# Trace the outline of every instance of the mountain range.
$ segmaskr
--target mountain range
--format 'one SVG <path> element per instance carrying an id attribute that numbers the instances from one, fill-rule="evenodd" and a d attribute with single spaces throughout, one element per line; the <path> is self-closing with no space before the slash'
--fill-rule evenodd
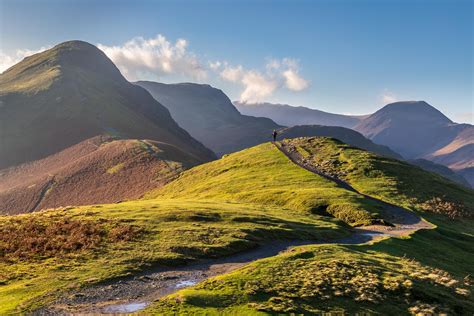
<path id="1" fill-rule="evenodd" d="M 354 128 L 376 143 L 388 146 L 408 159 L 426 159 L 446 166 L 466 176 L 466 170 L 474 167 L 474 126 L 467 124 L 459 124 L 452 121 L 434 107 L 423 101 L 405 101 L 389 104 L 357 124 Z M 467 174 L 467 180 L 473 185 L 474 179 Z"/>
<path id="2" fill-rule="evenodd" d="M 101 51 L 86 42 L 70 41 L 30 57 L 0 74 L 0 315 L 32 314 L 39 315 L 133 313 L 148 315 L 187 314 L 380 314 L 384 315 L 433 314 L 473 315 L 474 311 L 473 289 L 474 193 L 457 173 L 423 157 L 448 164 L 467 174 L 472 174 L 472 125 L 454 123 L 425 102 L 401 102 L 388 105 L 372 115 L 358 119 L 352 128 L 311 124 L 286 126 L 269 119 L 241 114 L 222 91 L 208 85 L 192 84 L 130 83 Z M 271 143 L 272 130 L 278 131 L 277 140 Z"/>
<path id="3" fill-rule="evenodd" d="M 243 115 L 238 111 L 227 96 L 220 90 L 207 85 L 190 83 L 168 84 L 146 81 L 140 81 L 135 84 L 148 90 L 154 98 L 168 109 L 175 120 L 194 137 L 211 149 L 219 156 L 236 151 L 270 140 L 271 131 L 282 127 L 270 119 L 266 118 L 258 118 L 253 116 Z"/>
<path id="4" fill-rule="evenodd" d="M 260 117 L 266 117 L 270 118 L 277 123 L 285 126 L 308 125 L 314 125 L 337 126 L 352 128 L 367 116 L 354 116 L 330 113 L 318 110 L 300 106 L 294 106 L 283 104 L 261 103 L 248 103 L 236 101 L 233 103 L 242 114 Z"/>

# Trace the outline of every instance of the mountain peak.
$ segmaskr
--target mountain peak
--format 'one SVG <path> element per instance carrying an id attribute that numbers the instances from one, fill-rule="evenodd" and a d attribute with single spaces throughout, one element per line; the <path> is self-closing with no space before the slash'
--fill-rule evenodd
<path id="1" fill-rule="evenodd" d="M 75 40 L 61 43 L 48 50 L 27 57 L 17 64 L 11 67 L 1 74 L 1 82 L 0 86 L 4 92 L 37 92 L 46 89 L 60 76 L 72 76 L 71 80 L 76 80 L 79 73 L 83 78 L 85 74 L 92 74 L 101 78 L 113 78 L 113 80 L 124 82 L 125 80 L 121 75 L 119 70 L 107 56 L 99 49 L 93 45 L 83 41 Z"/>
<path id="2" fill-rule="evenodd" d="M 429 121 L 433 123 L 446 124 L 453 123 L 450 119 L 434 107 L 429 104 L 425 101 L 401 101 L 388 104 L 378 111 L 372 115 L 377 116 L 381 115 L 384 116 L 389 115 L 393 119 L 401 118 L 405 121 L 407 119 L 412 120 L 428 122 Z"/>

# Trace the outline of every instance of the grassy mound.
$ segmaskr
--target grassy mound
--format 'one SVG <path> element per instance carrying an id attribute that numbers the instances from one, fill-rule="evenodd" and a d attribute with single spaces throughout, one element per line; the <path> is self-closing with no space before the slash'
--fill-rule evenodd
<path id="1" fill-rule="evenodd" d="M 459 185 L 438 175 L 398 160 L 381 157 L 366 151 L 348 145 L 331 138 L 317 137 L 319 138 L 300 138 L 282 141 L 288 146 L 294 147 L 307 161 L 328 174 L 347 181 L 360 192 L 394 204 L 413 209 L 424 210 L 443 214 L 453 218 L 460 217 L 474 217 L 474 191 Z"/>

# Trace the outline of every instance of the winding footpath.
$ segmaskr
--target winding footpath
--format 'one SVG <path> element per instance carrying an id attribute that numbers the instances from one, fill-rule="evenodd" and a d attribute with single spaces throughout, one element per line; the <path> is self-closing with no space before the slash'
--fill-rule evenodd
<path id="1" fill-rule="evenodd" d="M 420 229 L 431 229 L 435 227 L 422 219 L 413 212 L 370 196 L 360 193 L 347 182 L 324 173 L 305 161 L 293 147 L 284 144 L 275 142 L 274 144 L 285 156 L 300 167 L 334 182 L 342 188 L 352 191 L 378 203 L 384 207 L 380 215 L 394 226 L 374 225 L 354 228 L 352 235 L 341 240 L 323 241 L 295 241 L 279 242 L 264 245 L 249 251 L 214 260 L 204 260 L 197 263 L 175 268 L 158 268 L 116 281 L 101 284 L 82 289 L 78 292 L 70 293 L 57 300 L 49 306 L 38 310 L 31 314 L 36 315 L 77 315 L 126 314 L 140 311 L 148 305 L 159 298 L 212 277 L 228 273 L 256 260 L 274 256 L 295 246 L 314 244 L 362 244 L 379 240 L 384 238 L 408 235 Z"/>

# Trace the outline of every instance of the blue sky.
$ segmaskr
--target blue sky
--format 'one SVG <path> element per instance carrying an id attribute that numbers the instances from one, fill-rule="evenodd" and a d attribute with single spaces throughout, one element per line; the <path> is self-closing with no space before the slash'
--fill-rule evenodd
<path id="1" fill-rule="evenodd" d="M 449 0 L 444 1 L 390 0 L 236 1 L 134 1 L 0 0 L 0 45 L 3 64 L 15 62 L 26 54 L 72 39 L 81 39 L 100 46 L 130 80 L 145 79 L 167 82 L 190 81 L 209 83 L 225 91 L 232 100 L 266 101 L 301 105 L 337 113 L 363 114 L 373 112 L 389 101 L 398 100 L 425 100 L 458 122 L 472 122 L 473 102 L 473 1 Z M 135 53 L 132 59 L 126 54 Z"/>

